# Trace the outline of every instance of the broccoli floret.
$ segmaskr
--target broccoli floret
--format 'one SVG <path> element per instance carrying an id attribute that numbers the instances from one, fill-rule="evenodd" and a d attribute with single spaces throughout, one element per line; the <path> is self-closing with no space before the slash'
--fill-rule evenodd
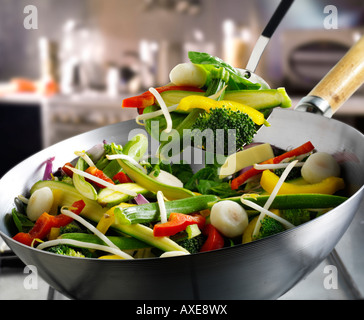
<path id="1" fill-rule="evenodd" d="M 280 222 L 275 219 L 268 216 L 265 216 L 261 221 L 261 226 L 257 239 L 261 239 L 270 236 L 281 232 L 285 230 L 285 228 Z"/>
<path id="2" fill-rule="evenodd" d="M 214 141 L 216 146 L 224 146 L 224 155 L 230 154 L 242 149 L 244 145 L 249 144 L 252 140 L 257 130 L 256 125 L 248 115 L 239 111 L 233 111 L 227 108 L 212 108 L 209 112 L 205 112 L 199 115 L 192 127 L 192 129 L 198 129 L 199 132 L 194 134 L 194 142 L 198 138 L 202 140 L 202 146 L 206 149 L 207 142 L 204 134 L 204 130 L 211 129 L 213 134 Z M 202 135 L 202 139 L 200 135 Z"/>
<path id="3" fill-rule="evenodd" d="M 202 235 L 204 234 L 200 234 L 192 238 L 188 238 L 180 241 L 177 243 L 182 247 L 189 251 L 191 254 L 199 252 L 202 246 L 206 240 L 206 236 Z"/>
<path id="4" fill-rule="evenodd" d="M 293 167 L 291 171 L 289 173 L 285 181 L 288 181 L 296 179 L 301 177 L 301 168 L 299 167 Z M 282 168 L 280 169 L 276 169 L 273 171 L 276 175 L 280 177 L 285 169 L 286 168 Z"/>
<path id="5" fill-rule="evenodd" d="M 306 209 L 289 209 L 285 210 L 281 210 L 280 213 L 281 217 L 292 223 L 293 225 L 297 226 L 306 222 L 310 221 L 311 217 L 310 211 Z"/>
<path id="6" fill-rule="evenodd" d="M 73 185 L 73 181 L 71 177 L 70 177 L 65 174 L 58 180 L 68 184 Z"/>
<path id="7" fill-rule="evenodd" d="M 60 227 L 60 235 L 67 233 L 81 233 L 85 232 L 77 223 L 73 222 L 72 222 L 64 226 Z"/>
<path id="8" fill-rule="evenodd" d="M 82 253 L 71 248 L 66 245 L 57 245 L 47 249 L 47 251 L 53 253 L 61 255 L 71 256 L 76 257 L 84 257 L 86 256 Z"/>

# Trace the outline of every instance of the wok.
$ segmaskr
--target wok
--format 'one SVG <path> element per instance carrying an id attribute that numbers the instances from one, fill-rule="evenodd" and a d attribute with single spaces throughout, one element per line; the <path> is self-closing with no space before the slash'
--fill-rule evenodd
<path id="1" fill-rule="evenodd" d="M 25 264 L 35 266 L 40 276 L 55 289 L 71 299 L 262 299 L 276 299 L 286 292 L 318 266 L 331 252 L 347 229 L 360 205 L 364 190 L 364 160 L 363 134 L 351 127 L 336 120 L 316 114 L 291 110 L 275 109 L 269 117 L 270 127 L 264 127 L 259 130 L 255 138 L 255 142 L 268 142 L 282 148 L 291 148 L 310 140 L 318 150 L 334 154 L 341 159 L 342 174 L 347 184 L 346 192 L 351 198 L 326 214 L 300 226 L 270 237 L 245 244 L 210 252 L 166 258 L 154 258 L 135 260 L 102 260 L 60 256 L 25 246 L 11 239 L 11 229 L 8 224 L 9 214 L 14 205 L 14 197 L 20 194 L 25 194 L 34 183 L 42 178 L 43 170 L 42 163 L 47 159 L 56 155 L 55 166 L 60 166 L 72 159 L 74 150 L 81 148 L 90 148 L 104 139 L 122 144 L 127 141 L 129 132 L 138 127 L 133 120 L 108 126 L 79 135 L 56 144 L 35 154 L 19 164 L 3 176 L 0 182 L 0 234 L 11 249 Z M 337 76 L 335 72 L 330 74 L 336 76 L 326 83 L 326 89 L 336 94 L 333 101 L 337 107 L 350 96 L 363 81 L 363 67 L 360 59 L 354 64 L 354 58 L 362 51 L 362 47 L 355 47 L 348 53 L 351 57 L 349 67 L 339 63 L 340 75 L 344 69 L 352 68 L 348 76 L 340 81 L 333 81 Z M 356 85 L 343 94 L 337 87 L 348 87 L 355 79 Z M 304 100 L 311 110 L 318 97 Z M 336 84 L 335 91 L 331 91 L 331 84 Z"/>

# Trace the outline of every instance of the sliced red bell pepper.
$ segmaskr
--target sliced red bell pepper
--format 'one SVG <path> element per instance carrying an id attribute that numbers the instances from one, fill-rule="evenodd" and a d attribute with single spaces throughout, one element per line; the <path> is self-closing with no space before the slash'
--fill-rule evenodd
<path id="1" fill-rule="evenodd" d="M 207 238 L 200 250 L 200 252 L 204 252 L 219 249 L 224 247 L 224 239 L 223 237 L 213 225 L 209 224 L 208 224 L 203 228 L 202 233 L 207 236 Z"/>
<path id="2" fill-rule="evenodd" d="M 197 224 L 200 229 L 202 229 L 205 223 L 205 217 L 199 214 L 190 215 L 178 213 L 171 213 L 169 217 L 169 221 L 164 223 L 154 225 L 153 232 L 154 236 L 158 237 L 167 236 L 171 236 L 176 234 L 181 231 L 185 230 L 188 225 Z"/>
<path id="3" fill-rule="evenodd" d="M 16 241 L 21 243 L 25 245 L 31 246 L 33 241 L 34 241 L 34 238 L 28 233 L 23 232 L 19 232 L 12 238 Z"/>
<path id="4" fill-rule="evenodd" d="M 73 176 L 73 171 L 66 167 L 68 166 L 73 168 L 74 167 L 71 163 L 67 163 L 62 167 L 62 171 L 68 176 L 72 178 Z"/>
<path id="5" fill-rule="evenodd" d="M 54 216 L 54 222 L 53 220 L 54 226 L 55 227 L 60 227 L 65 226 L 72 222 L 73 220 L 73 218 L 63 214 L 58 214 L 60 215 L 52 216 L 53 218 Z M 82 200 L 80 200 L 73 203 L 70 209 L 72 212 L 78 215 L 81 213 L 85 206 L 85 202 Z"/>
<path id="6" fill-rule="evenodd" d="M 99 169 L 94 166 L 90 166 L 92 167 L 89 167 L 84 171 L 94 176 L 112 184 L 114 184 L 113 180 L 109 178 L 109 177 L 105 175 L 103 171 Z M 105 188 L 106 187 L 96 182 L 92 181 L 91 182 L 101 188 Z M 86 180 L 88 180 L 87 178 Z"/>
<path id="7" fill-rule="evenodd" d="M 73 221 L 73 218 L 63 214 L 61 214 L 54 216 L 44 212 L 36 221 L 32 229 L 28 233 L 20 232 L 13 237 L 13 239 L 22 243 L 26 245 L 31 245 L 34 239 L 43 239 L 49 234 L 50 230 L 54 227 L 58 228 L 66 225 Z M 73 203 L 72 206 L 71 211 L 79 215 L 85 206 L 85 203 L 82 199 Z"/>
<path id="8" fill-rule="evenodd" d="M 281 161 L 285 159 L 302 155 L 310 152 L 314 150 L 314 147 L 310 141 L 308 141 L 302 145 L 285 153 L 276 157 L 269 159 L 260 163 L 261 164 L 277 164 L 281 162 Z M 261 170 L 258 170 L 254 168 L 251 168 L 232 180 L 231 184 L 231 188 L 232 190 L 236 190 L 237 189 L 249 179 L 262 172 Z"/>
<path id="9" fill-rule="evenodd" d="M 151 92 L 147 91 L 139 95 L 124 99 L 122 103 L 122 107 L 125 108 L 138 108 L 140 114 L 143 109 L 156 103 L 156 100 L 154 96 Z M 201 89 L 196 87 L 190 86 L 178 86 L 168 85 L 164 86 L 155 88 L 159 94 L 165 91 L 175 90 L 184 91 L 199 92 L 203 92 L 205 91 Z"/>
<path id="10" fill-rule="evenodd" d="M 119 172 L 114 176 L 112 180 L 116 181 L 116 180 L 120 182 L 118 183 L 129 183 L 134 182 L 123 172 L 121 171 Z"/>

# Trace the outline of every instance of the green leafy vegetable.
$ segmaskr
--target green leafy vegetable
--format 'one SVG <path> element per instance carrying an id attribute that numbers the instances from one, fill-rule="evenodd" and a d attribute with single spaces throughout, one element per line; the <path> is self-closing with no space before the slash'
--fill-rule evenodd
<path id="1" fill-rule="evenodd" d="M 15 225 L 19 232 L 27 232 L 34 226 L 34 222 L 30 221 L 26 215 L 19 212 L 14 208 L 12 210 L 12 217 Z"/>
<path id="2" fill-rule="evenodd" d="M 195 64 L 198 64 L 207 69 L 208 72 L 211 67 L 219 68 L 221 67 L 225 69 L 229 74 L 228 89 L 231 90 L 245 90 L 258 89 L 262 86 L 259 84 L 253 83 L 240 74 L 240 72 L 230 65 L 219 58 L 211 55 L 207 53 L 205 53 L 190 51 L 188 54 L 190 61 Z"/>

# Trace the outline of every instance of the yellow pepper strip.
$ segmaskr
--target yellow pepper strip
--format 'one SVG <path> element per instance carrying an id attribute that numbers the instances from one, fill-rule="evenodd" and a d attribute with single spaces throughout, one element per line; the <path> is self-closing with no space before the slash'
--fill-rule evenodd
<path id="1" fill-rule="evenodd" d="M 258 125 L 269 125 L 265 119 L 263 114 L 257 110 L 249 106 L 240 103 L 235 101 L 225 100 L 217 101 L 213 99 L 207 97 L 195 95 L 191 95 L 186 97 L 181 100 L 176 110 L 177 111 L 188 112 L 192 109 L 196 109 L 196 108 L 205 110 L 207 112 L 213 108 L 222 108 L 224 107 L 232 110 L 233 111 L 240 111 L 250 116 L 254 123 Z"/>
<path id="2" fill-rule="evenodd" d="M 109 210 L 108 212 L 104 213 L 104 214 L 99 221 L 96 227 L 101 233 L 105 234 L 109 228 L 115 221 L 115 217 L 113 211 Z"/>
<path id="3" fill-rule="evenodd" d="M 116 255 L 106 255 L 98 257 L 98 259 L 125 259 L 121 257 Z"/>
<path id="4" fill-rule="evenodd" d="M 48 236 L 48 240 L 54 240 L 58 238 L 60 234 L 60 228 L 54 227 L 52 227 Z"/>
<path id="5" fill-rule="evenodd" d="M 59 207 L 62 200 L 63 192 L 62 190 L 58 189 L 52 189 L 53 197 L 53 201 L 50 211 L 49 209 L 49 214 L 54 215 L 56 215 L 58 212 L 58 207 Z"/>
<path id="6" fill-rule="evenodd" d="M 345 184 L 343 179 L 338 177 L 328 177 L 320 182 L 313 184 L 293 184 L 288 182 L 284 182 L 279 190 L 278 194 L 299 194 L 308 193 L 327 194 L 331 194 L 331 195 L 344 188 Z M 271 193 L 278 182 L 279 177 L 269 170 L 264 170 L 260 182 L 261 186 L 266 192 Z"/>
<path id="7" fill-rule="evenodd" d="M 258 220 L 259 216 L 257 216 L 251 220 L 248 225 L 244 231 L 242 238 L 242 243 L 244 244 L 250 242 L 252 242 L 252 235 L 255 228 L 255 226 Z"/>

